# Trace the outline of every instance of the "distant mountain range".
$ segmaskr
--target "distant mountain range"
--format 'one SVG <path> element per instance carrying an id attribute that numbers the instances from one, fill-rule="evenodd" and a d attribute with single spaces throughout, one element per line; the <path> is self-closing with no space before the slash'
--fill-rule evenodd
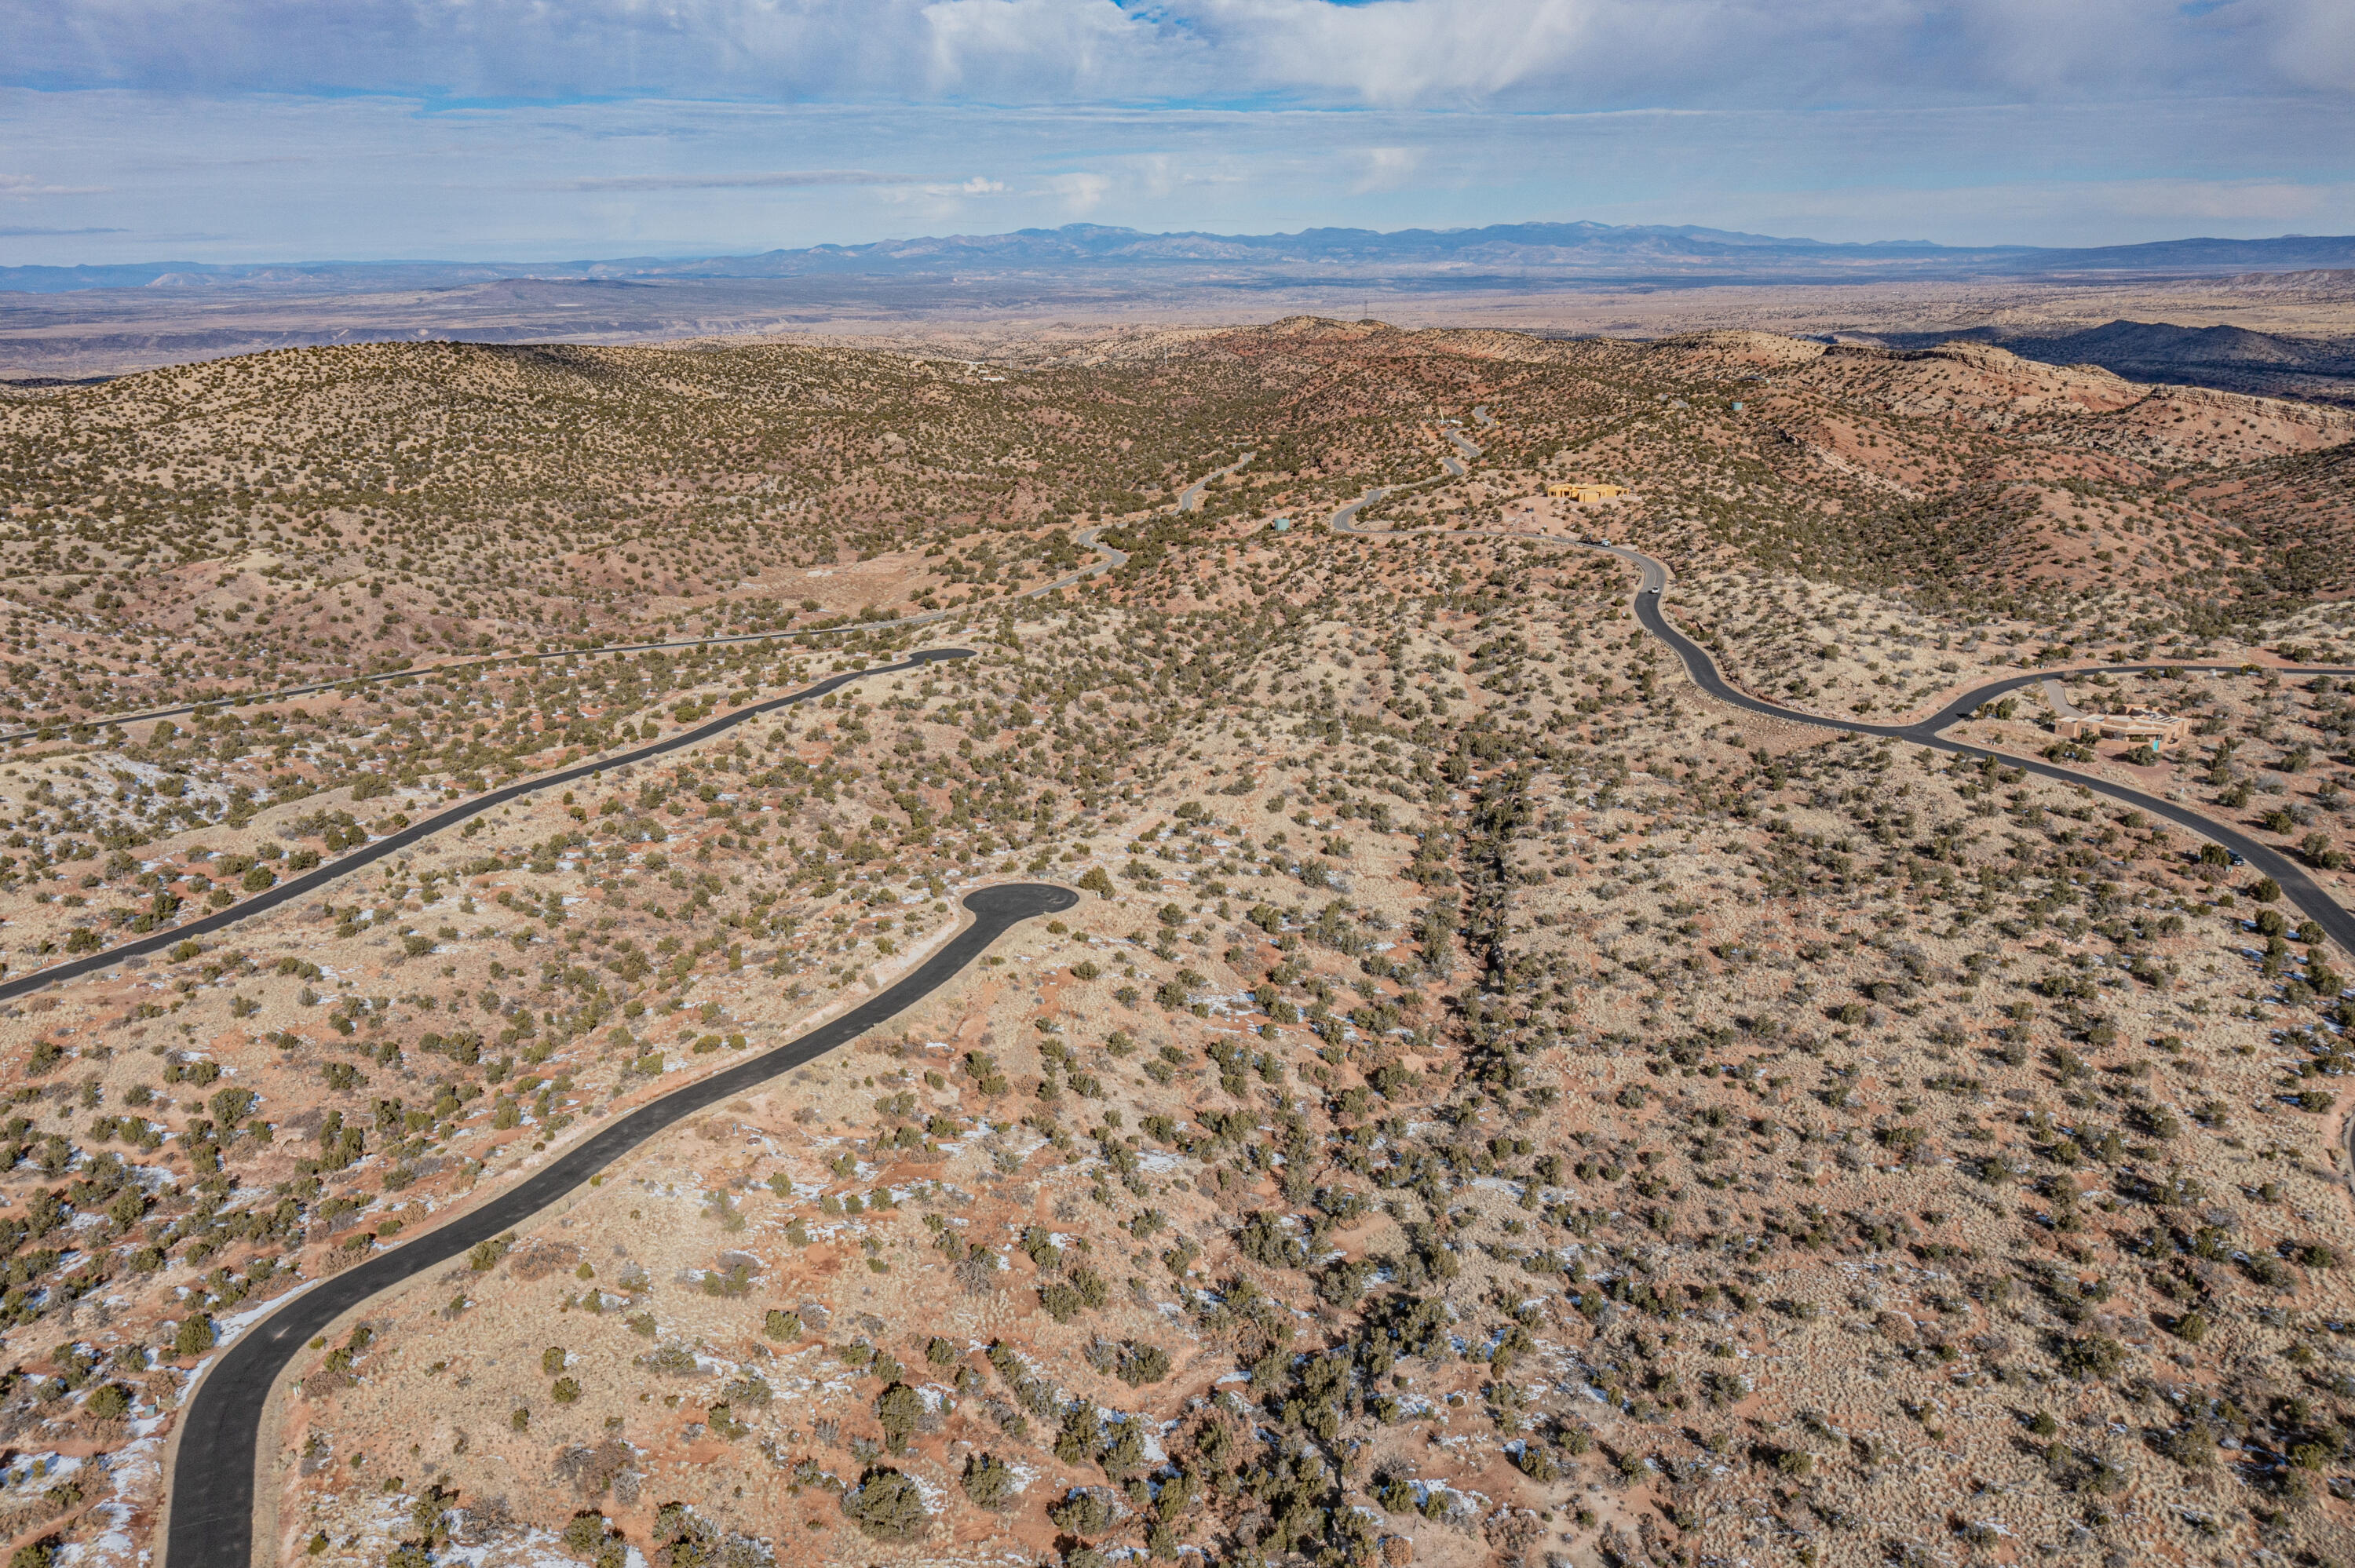
<path id="1" fill-rule="evenodd" d="M 0 269 L 0 381 L 82 377 L 279 348 L 401 339 L 620 343 L 815 332 L 887 333 L 922 323 L 1103 323 L 1380 313 L 1444 319 L 1455 300 L 1487 302 L 1523 294 L 1630 294 L 1704 287 L 1984 281 L 1998 294 L 2005 285 L 2142 284 L 2254 295 L 2283 303 L 2355 302 L 2355 237 L 2187 239 L 2105 248 L 1948 247 L 1913 240 L 1848 245 L 1692 227 L 1561 223 L 1391 232 L 1331 228 L 1259 236 L 1147 232 L 1094 225 L 685 259 L 638 258 L 555 263 L 399 261 L 217 265 L 185 261 Z M 1970 336 L 2048 362 L 2100 364 L 2127 376 L 2355 404 L 2355 344 L 2278 336 L 2231 327 L 2184 328 L 2118 320 L 2082 332 L 1998 326 L 1881 337 L 1896 347 Z M 1614 317 L 1614 334 L 1646 330 Z"/>
<path id="2" fill-rule="evenodd" d="M 1617 226 L 1583 222 L 1502 225 L 1464 229 L 1306 229 L 1297 233 L 1236 236 L 1079 225 L 995 235 L 935 237 L 682 260 L 645 257 L 551 263 L 399 261 L 220 265 L 186 261 L 0 268 L 0 291 L 37 293 L 149 288 L 314 294 L 458 288 L 516 279 L 612 283 L 837 277 L 906 278 L 972 274 L 1046 279 L 1153 274 L 1156 282 L 1280 286 L 1352 281 L 1444 290 L 1566 282 L 1667 286 L 1741 282 L 1859 281 L 1970 277 L 2202 276 L 2355 268 L 2355 237 L 2285 237 L 2255 240 L 2192 238 L 2102 248 L 1950 247 L 1922 241 L 1834 243 L 1685 226 Z"/>

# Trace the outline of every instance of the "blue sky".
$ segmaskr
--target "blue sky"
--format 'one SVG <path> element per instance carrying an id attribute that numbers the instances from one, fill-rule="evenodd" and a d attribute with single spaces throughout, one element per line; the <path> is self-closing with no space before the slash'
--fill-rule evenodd
<path id="1" fill-rule="evenodd" d="M 0 263 L 175 259 L 566 258 L 713 252 L 1086 222 L 1253 232 L 1335 224 L 1386 228 L 1552 219 L 1701 224 L 1828 238 L 2091 244 L 2179 236 L 2355 232 L 2355 2 L 2328 0 L 0 0 Z"/>

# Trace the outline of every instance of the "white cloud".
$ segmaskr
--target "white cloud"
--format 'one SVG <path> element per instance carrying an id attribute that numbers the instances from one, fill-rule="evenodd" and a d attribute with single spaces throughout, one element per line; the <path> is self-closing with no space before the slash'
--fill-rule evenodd
<path id="1" fill-rule="evenodd" d="M 975 176 L 959 183 L 931 183 L 920 186 L 914 194 L 923 199 L 900 202 L 900 206 L 937 216 L 943 221 L 958 221 L 972 199 L 1005 195 L 1009 188 L 1005 183 L 982 176 Z"/>
<path id="2" fill-rule="evenodd" d="M 1111 0 L 206 0 L 161 8 L 144 0 L 0 0 L 1 81 L 206 91 L 353 90 L 484 98 L 657 95 L 1016 103 L 1235 101 L 1256 97 L 1328 105 L 1593 109 L 1636 105 L 1734 106 L 2134 99 L 2155 93 L 2343 92 L 2355 86 L 2355 8 L 2339 0 L 2234 0 L 2214 6 L 2129 0 L 1170 0 L 1128 7 Z"/>
<path id="3" fill-rule="evenodd" d="M 1197 49 L 1181 34 L 1105 0 L 930 0 L 912 8 L 918 26 L 904 44 L 908 63 L 884 65 L 895 79 L 917 66 L 922 78 L 911 84 L 929 96 L 986 101 L 1093 101 L 1131 94 L 1157 77 L 1174 82 L 1194 78 L 1202 64 Z"/>
<path id="4" fill-rule="evenodd" d="M 2264 31 L 2275 65 L 2289 81 L 2298 85 L 2340 94 L 2355 92 L 2355 8 L 2342 3 L 2315 3 L 2311 0 L 2293 0 L 2261 7 L 2271 14 Z"/>
<path id="5" fill-rule="evenodd" d="M 1101 206 L 1113 188 L 1113 181 L 1103 175 L 1089 172 L 1072 172 L 1053 175 L 1045 182 L 1047 188 L 1060 202 L 1066 211 L 1074 216 L 1090 214 Z"/>
<path id="6" fill-rule="evenodd" d="M 0 173 L 0 196 L 22 198 L 105 194 L 110 187 L 101 185 L 76 185 L 48 183 L 32 176 Z"/>
<path id="7" fill-rule="evenodd" d="M 1364 149 L 1359 155 L 1363 167 L 1359 178 L 1350 185 L 1351 193 L 1359 195 L 1401 189 L 1410 184 L 1422 163 L 1420 152 L 1414 148 L 1392 146 Z"/>
<path id="8" fill-rule="evenodd" d="M 8 235 L 8 262 L 403 257 L 558 260 L 596 256 L 736 254 L 787 247 L 1088 222 L 1231 235 L 1331 226 L 1388 229 L 1559 219 L 1702 225 L 1846 240 L 1921 238 L 1949 243 L 2099 244 L 2207 234 L 2355 233 L 2344 148 L 2355 145 L 2355 104 L 2317 95 L 2256 100 L 2153 100 L 2126 113 L 2099 103 L 1579 113 L 1071 106 L 857 105 L 632 99 L 564 105 L 430 106 L 395 96 L 203 95 L 0 89 L 0 134 L 19 191 L 39 185 L 90 193 L 45 205 L 0 194 L 0 214 L 27 228 L 122 232 Z M 882 164 L 922 173 L 922 184 L 736 186 L 727 169 L 805 181 L 811 174 L 868 175 Z"/>

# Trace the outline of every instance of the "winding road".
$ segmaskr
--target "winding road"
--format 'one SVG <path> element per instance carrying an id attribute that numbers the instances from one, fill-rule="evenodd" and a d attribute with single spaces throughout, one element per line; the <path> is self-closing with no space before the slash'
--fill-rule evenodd
<path id="1" fill-rule="evenodd" d="M 971 649 L 923 650 L 892 663 L 836 674 L 797 692 L 749 705 L 674 736 L 618 754 L 608 755 L 557 772 L 522 779 L 460 803 L 212 914 L 139 936 L 91 954 L 53 965 L 0 982 L 0 1003 L 101 970 L 123 960 L 162 951 L 184 940 L 217 933 L 269 910 L 319 891 L 343 876 L 507 801 L 699 744 L 752 718 L 814 700 L 855 681 L 919 669 L 930 663 L 973 657 Z"/>
<path id="2" fill-rule="evenodd" d="M 1013 884 L 980 889 L 963 900 L 974 921 L 903 979 L 852 1011 L 792 1041 L 641 1106 L 565 1150 L 523 1182 L 408 1243 L 385 1250 L 295 1296 L 235 1340 L 206 1372 L 182 1413 L 171 1463 L 165 1562 L 169 1568 L 251 1568 L 260 1435 L 272 1387 L 309 1341 L 352 1308 L 527 1223 L 616 1160 L 681 1120 L 843 1045 L 924 999 L 964 970 L 1003 934 L 1024 920 L 1073 907 L 1079 895 L 1050 884 Z"/>
<path id="3" fill-rule="evenodd" d="M 1939 732 L 2009 693 L 2064 674 L 2142 673 L 2159 668 L 2238 672 L 2239 665 L 2109 664 L 2025 673 L 1966 691 L 1927 719 L 1900 726 L 1834 718 L 1754 697 L 1727 682 L 1708 652 L 1673 627 L 1661 609 L 1670 574 L 1661 561 L 1632 547 L 1552 538 L 1617 557 L 1638 570 L 1636 609 L 1638 622 L 1676 653 L 1695 685 L 1721 703 L 1778 719 L 1828 730 L 1902 740 L 1956 754 L 1978 755 L 2127 803 L 2222 844 L 2279 884 L 2294 904 L 2350 953 L 2355 955 L 2355 917 L 2335 902 L 2289 857 L 2229 824 L 2159 797 L 2044 761 L 1948 739 Z M 972 656 L 969 650 L 931 650 L 892 664 L 831 677 L 792 695 L 752 705 L 649 746 L 513 784 L 446 810 L 229 908 L 85 957 L 0 982 L 0 1002 L 219 929 L 320 888 L 353 870 L 518 796 L 695 745 L 751 717 L 822 695 L 855 679 L 905 671 L 932 661 Z M 210 705 L 189 705 L 81 721 L 97 726 L 186 715 L 197 706 L 265 702 L 378 681 L 492 664 L 578 656 L 580 651 L 514 655 L 219 698 Z M 861 630 L 886 630 L 930 624 L 970 610 L 971 606 L 862 625 L 622 645 L 593 652 L 652 652 Z M 1331 513 L 1327 523 L 1335 532 L 1368 538 L 1439 535 L 1525 540 L 1542 537 L 1509 530 L 1376 529 L 1357 526 L 1357 514 L 1403 487 L 1375 487 Z M 1014 597 L 1028 599 L 1105 573 L 1126 562 L 1127 555 L 1101 541 L 1099 526 L 1073 536 L 1102 556 L 1095 564 Z M 1256 454 L 1248 452 L 1182 490 L 1172 510 L 1198 510 L 1211 482 L 1247 465 Z M 1450 428 L 1443 432 L 1465 457 L 1478 458 L 1482 449 Z M 2282 668 L 2285 675 L 2349 674 L 2348 666 Z M 1438 478 L 1465 476 L 1465 463 L 1448 454 Z M 1497 425 L 1487 404 L 1470 411 L 1483 428 Z M 30 737 L 31 731 L 0 736 L 0 744 Z"/>
<path id="4" fill-rule="evenodd" d="M 1998 762 L 2051 780 L 2077 786 L 2175 823 L 2226 847 L 2278 884 L 2293 905 L 2315 921 L 2346 952 L 2355 955 L 2355 916 L 2327 894 L 2295 860 L 2239 829 L 2162 797 L 2049 762 L 1948 738 L 1940 732 L 2007 694 L 2047 679 L 2047 672 L 2030 672 L 1978 686 L 1954 699 L 1929 718 L 1904 725 L 1874 725 L 1838 721 L 1772 704 L 1742 693 L 1725 681 L 1709 653 L 1668 623 L 1661 609 L 1662 585 L 1640 587 L 1636 600 L 1637 620 L 1677 655 L 1696 685 L 1718 702 L 1776 718 L 1827 729 L 1898 740 L 1958 755 L 1991 757 Z M 2069 673 L 2139 673 L 2160 668 L 2237 670 L 2238 666 L 2110 664 L 2077 668 Z M 1592 546 L 1641 564 L 1645 577 L 1666 577 L 1666 567 L 1653 558 L 1625 547 Z M 2278 669 L 2283 675 L 2347 674 L 2346 666 Z"/>
<path id="5" fill-rule="evenodd" d="M 679 1120 L 839 1046 L 922 1000 L 962 972 L 1002 934 L 1025 919 L 1074 906 L 1078 895 L 1060 886 L 1023 884 L 979 889 L 963 901 L 975 920 L 905 978 L 838 1020 L 634 1109 L 559 1153 L 522 1183 L 293 1298 L 231 1343 L 197 1385 L 182 1415 L 171 1460 L 167 1568 L 250 1568 L 260 1428 L 272 1386 L 309 1340 L 353 1306 L 528 1221 L 606 1165 Z M 1671 577 L 1664 563 L 1640 550 L 1497 530 L 1361 529 L 1357 514 L 1392 491 L 1379 487 L 1338 507 L 1327 521 L 1335 532 L 1369 538 L 1436 535 L 1573 544 L 1616 557 L 1637 570 L 1635 614 L 1642 626 L 1677 655 L 1694 684 L 1716 702 L 1785 722 L 1985 758 L 2129 805 L 2229 848 L 2270 878 L 2345 951 L 2355 955 L 2355 920 L 2290 857 L 2234 827 L 2177 802 L 2045 761 L 1949 739 L 1941 732 L 2006 694 L 2064 673 L 2134 673 L 2158 668 L 2235 669 L 2239 666 L 2115 664 L 2067 672 L 2030 671 L 1974 688 L 1913 724 L 1866 724 L 1783 706 L 1741 691 L 1725 679 L 1709 652 L 1669 623 L 1661 606 Z M 973 655 L 969 649 L 928 649 L 890 664 L 835 675 L 791 694 L 755 704 L 657 742 L 510 785 L 453 807 L 226 909 L 1 983 L 0 1002 L 219 930 L 317 891 L 354 871 L 513 799 L 699 744 L 754 717 L 821 696 L 851 682 Z M 972 611 L 966 607 L 862 626 L 636 644 L 593 652 L 639 652 L 923 625 Z M 1127 558 L 1090 529 L 1074 537 L 1100 553 L 1098 563 L 1018 597 L 1031 598 L 1111 570 Z M 264 702 L 355 684 L 348 680 L 218 699 L 218 704 Z M 1251 461 L 1250 453 L 1182 491 L 1174 509 L 1195 511 L 1213 480 Z M 436 670 L 579 656 L 568 652 L 504 656 Z M 86 723 L 126 723 L 190 713 L 194 704 Z M 1478 458 L 1481 449 L 1451 429 L 1446 438 L 1463 457 Z M 2280 670 L 2285 674 L 2349 673 L 2333 666 Z M 1441 459 L 1448 477 L 1467 471 L 1456 455 Z M 1496 424 L 1485 405 L 1472 411 L 1483 428 Z M 414 678 L 428 668 L 360 679 Z M 2350 1166 L 2355 1166 L 2355 1121 L 2350 1121 Z"/>
<path id="6" fill-rule="evenodd" d="M 125 959 L 163 951 L 185 939 L 209 935 L 323 888 L 344 875 L 494 807 L 527 795 L 698 744 L 751 718 L 817 698 L 853 681 L 911 670 L 930 662 L 972 657 L 971 649 L 938 649 L 921 652 L 893 663 L 831 676 L 793 694 L 752 705 L 672 736 L 623 753 L 607 755 L 561 771 L 524 779 L 465 801 L 215 913 L 152 932 L 94 953 L 0 981 L 0 1003 L 108 968 Z M 124 724 L 187 714 L 197 706 L 271 701 L 368 682 L 412 677 L 450 669 L 576 656 L 578 650 L 553 653 L 516 655 L 272 691 L 83 721 L 93 726 Z M 1114 570 L 1128 559 L 1127 554 L 1101 541 L 1102 526 L 1074 535 L 1074 542 L 1095 549 L 1101 558 L 1092 565 L 1000 602 L 1036 598 Z M 671 642 L 635 644 L 591 652 L 621 652 L 756 641 L 805 633 L 773 632 Z M 1212 482 L 1248 464 L 1255 454 L 1246 451 L 1234 462 L 1214 471 L 1179 493 L 1173 510 L 1193 511 Z M 830 630 L 889 630 L 929 624 L 966 611 L 960 609 Z M 36 731 L 0 736 L 0 744 L 31 738 Z"/>
<path id="7" fill-rule="evenodd" d="M 2296 860 L 2242 831 L 2176 801 L 2046 761 L 1948 738 L 1941 732 L 2005 694 L 2061 674 L 2144 673 L 2159 668 L 2237 671 L 2241 666 L 2165 663 L 2078 666 L 2066 671 L 2030 671 L 1977 686 L 1952 699 L 1932 716 L 1909 724 L 1886 725 L 1838 719 L 1772 703 L 1742 692 L 1725 680 L 1710 653 L 1669 623 L 1661 605 L 1671 577 L 1665 564 L 1638 549 L 1505 530 L 1374 529 L 1357 526 L 1357 514 L 1388 493 L 1378 488 L 1334 511 L 1327 524 L 1337 532 L 1365 538 L 1425 536 L 1483 537 L 1573 545 L 1615 557 L 1638 569 L 1635 610 L 1639 623 L 1677 655 L 1695 686 L 1722 704 L 1774 718 L 1838 733 L 1866 735 L 1919 745 L 1953 754 L 1986 757 L 2043 778 L 2083 788 L 2177 824 L 2224 846 L 2279 885 L 2286 897 L 2344 951 L 2355 956 L 2355 916 L 2325 892 Z M 2279 668 L 2282 675 L 2348 675 L 2348 666 Z M 2355 1172 L 2355 1119 L 2350 1119 L 2350 1165 Z"/>
<path id="8" fill-rule="evenodd" d="M 1327 524 L 1337 532 L 1367 538 L 1442 535 L 1570 543 L 1615 557 L 1638 569 L 1635 610 L 1639 623 L 1675 653 L 1696 686 L 1718 702 L 1765 716 L 1843 734 L 1859 734 L 1906 742 L 1956 755 L 1986 757 L 2045 779 L 2080 787 L 2179 825 L 2230 850 L 2278 885 L 2293 905 L 2315 922 L 2343 952 L 2355 956 L 2355 916 L 2321 888 L 2294 859 L 2238 829 L 2175 801 L 2049 762 L 1947 738 L 1942 732 L 2012 691 L 2077 673 L 2139 673 L 2160 668 L 2238 672 L 2241 665 L 2162 664 L 2109 664 L 2025 673 L 1969 689 L 1924 719 L 1909 724 L 1880 725 L 1841 720 L 1777 705 L 1742 692 L 1725 680 L 1710 653 L 1669 623 L 1661 605 L 1671 577 L 1664 562 L 1633 547 L 1554 538 L 1508 530 L 1370 529 L 1356 526 L 1357 514 L 1388 493 L 1379 487 L 1335 510 Z M 2343 1179 L 2355 1196 L 2355 1114 L 2340 1123 L 2338 1139 L 2346 1155 Z M 2283 675 L 2348 675 L 2348 666 L 2275 668 Z M 1472 410 L 1483 427 L 1496 424 L 1485 406 Z M 1450 474 L 1460 477 L 1465 470 L 1452 459 L 1442 458 Z"/>
<path id="9" fill-rule="evenodd" d="M 523 779 L 462 803 L 213 914 L 159 929 L 94 953 L 0 981 L 0 1003 L 109 967 L 124 959 L 160 952 L 185 939 L 212 934 L 321 888 L 343 875 L 494 807 L 536 791 L 562 785 L 699 743 L 751 718 L 820 697 L 853 681 L 915 669 L 928 662 L 972 657 L 971 649 L 938 649 L 920 652 L 894 663 L 834 675 L 797 693 L 751 705 L 653 744 L 585 762 L 559 772 Z M 192 714 L 197 707 L 262 703 L 364 683 L 486 665 L 577 656 L 578 651 L 514 655 L 301 686 L 80 721 L 95 727 Z M 1098 526 L 1073 535 L 1074 542 L 1095 549 L 1101 558 L 1090 566 L 998 603 L 1036 598 L 1114 570 L 1129 559 L 1126 553 L 1101 541 Z M 621 652 L 754 641 L 806 633 L 772 632 L 676 642 L 634 644 L 589 652 Z M 830 630 L 888 630 L 929 624 L 966 611 L 960 609 Z M 1248 452 L 1237 463 L 1207 476 L 1180 495 L 1179 511 L 1214 479 L 1252 461 Z M 35 738 L 37 731 L 0 735 L 0 745 Z"/>
<path id="10" fill-rule="evenodd" d="M 1245 451 L 1232 463 L 1213 471 L 1181 492 L 1173 509 L 1179 514 L 1189 513 L 1199 509 L 1209 486 L 1218 479 L 1239 471 L 1249 464 L 1256 455 L 1254 451 Z"/>

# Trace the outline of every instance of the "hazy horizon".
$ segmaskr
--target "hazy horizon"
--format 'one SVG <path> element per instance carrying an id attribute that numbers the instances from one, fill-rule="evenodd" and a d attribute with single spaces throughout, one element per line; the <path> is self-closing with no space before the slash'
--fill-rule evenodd
<path id="1" fill-rule="evenodd" d="M 289 255 L 243 261 L 209 261 L 167 255 L 117 260 L 20 264 L 0 262 L 0 275 L 20 270 L 113 271 L 185 266 L 229 273 L 261 269 L 454 268 L 587 268 L 715 262 L 829 250 L 857 252 L 899 246 L 978 244 L 1033 238 L 1046 241 L 1071 235 L 1121 235 L 1141 241 L 1196 239 L 1266 243 L 1325 234 L 1359 236 L 1383 240 L 1426 235 L 1441 238 L 1494 234 L 1500 244 L 1515 242 L 1514 230 L 1589 227 L 1604 238 L 1614 234 L 1688 237 L 1701 244 L 1720 243 L 1736 256 L 1751 247 L 1764 254 L 1816 249 L 1847 256 L 1860 252 L 1952 254 L 1957 257 L 2009 252 L 2068 253 L 2179 244 L 2355 243 L 2355 236 L 2292 232 L 2246 236 L 2182 233 L 2111 245 L 2043 246 L 1998 238 L 1945 241 L 1899 236 L 1829 240 L 1812 235 L 1778 235 L 1692 224 L 1613 225 L 1572 219 L 1500 219 L 1492 223 L 1381 228 L 1345 225 L 1316 225 L 1254 232 L 1190 228 L 1143 228 L 1076 220 L 1064 225 L 893 235 L 733 251 L 675 245 L 612 252 L 461 258 L 419 254 L 364 256 Z"/>
<path id="2" fill-rule="evenodd" d="M 1902 236 L 1949 244 L 2108 245 L 2179 237 L 2355 232 L 2354 10 L 2317 0 L 2229 0 L 2162 8 L 2109 0 L 2053 11 L 1995 0 L 1764 7 L 1721 0 L 1383 0 L 1358 5 L 1318 0 L 888 0 L 854 8 L 825 0 L 683 0 L 661 9 L 596 0 L 555 12 L 517 0 L 360 0 L 328 9 L 276 0 L 203 0 L 163 14 L 86 0 L 0 0 L 12 50 L 0 64 L 0 265 L 417 258 L 460 260 L 719 254 L 1097 222 L 1152 230 L 1455 228 L 1527 219 L 1684 224 L 1851 243 Z"/>

